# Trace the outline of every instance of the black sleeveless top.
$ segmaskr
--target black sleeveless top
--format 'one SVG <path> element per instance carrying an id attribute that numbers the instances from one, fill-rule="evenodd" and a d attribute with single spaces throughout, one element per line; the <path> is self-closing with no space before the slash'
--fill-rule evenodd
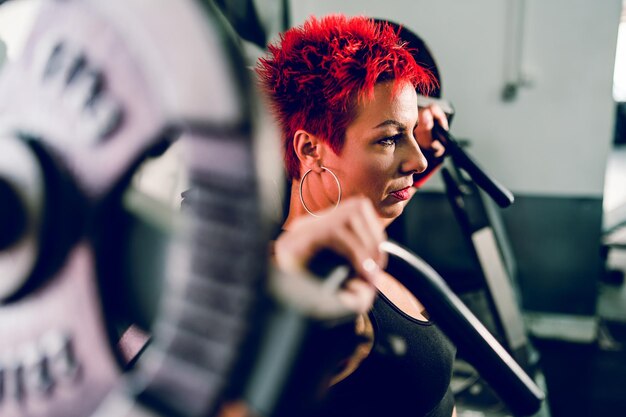
<path id="1" fill-rule="evenodd" d="M 454 404 L 454 399 L 449 388 L 455 351 L 454 347 L 437 327 L 430 321 L 417 320 L 405 313 L 380 292 L 370 313 L 374 331 L 374 344 L 370 353 L 353 373 L 330 389 L 323 404 L 312 414 L 317 417 L 383 417 L 387 416 L 402 417 L 451 417 Z"/>

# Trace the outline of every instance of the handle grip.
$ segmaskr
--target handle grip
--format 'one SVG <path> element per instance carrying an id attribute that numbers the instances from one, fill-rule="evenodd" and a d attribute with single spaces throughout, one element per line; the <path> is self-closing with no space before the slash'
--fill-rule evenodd
<path id="1" fill-rule="evenodd" d="M 472 157 L 467 153 L 463 149 L 450 133 L 445 130 L 436 122 L 433 128 L 433 136 L 437 137 L 444 145 L 446 149 L 446 153 L 451 156 L 456 164 L 470 175 L 474 182 L 486 192 L 501 208 L 505 208 L 511 205 L 514 201 L 514 196 L 511 191 L 506 188 L 496 180 L 486 173 Z"/>

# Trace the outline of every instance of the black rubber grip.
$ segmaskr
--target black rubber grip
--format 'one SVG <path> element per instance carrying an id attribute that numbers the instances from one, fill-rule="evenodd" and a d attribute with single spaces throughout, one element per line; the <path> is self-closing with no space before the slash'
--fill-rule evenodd
<path id="1" fill-rule="evenodd" d="M 338 266 L 345 265 L 349 265 L 349 261 L 344 257 L 329 249 L 322 249 L 314 255 L 307 265 L 310 272 L 323 279 L 331 275 Z"/>
<path id="2" fill-rule="evenodd" d="M 444 145 L 446 149 L 446 153 L 452 157 L 455 163 L 467 173 L 477 185 L 485 191 L 501 208 L 505 208 L 511 205 L 514 201 L 514 194 L 509 190 L 485 172 L 473 158 L 467 153 L 463 149 L 450 133 L 443 129 L 439 124 L 435 123 L 433 129 L 433 135 L 438 138 Z"/>

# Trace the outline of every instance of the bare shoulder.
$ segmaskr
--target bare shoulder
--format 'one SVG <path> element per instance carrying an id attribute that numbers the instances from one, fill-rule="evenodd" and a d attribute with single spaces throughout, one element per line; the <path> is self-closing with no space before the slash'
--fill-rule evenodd
<path id="1" fill-rule="evenodd" d="M 391 275 L 385 272 L 384 277 L 378 284 L 378 290 L 398 308 L 408 315 L 416 319 L 426 321 L 428 320 L 428 314 L 424 306 L 416 296 L 412 293 L 397 279 Z"/>

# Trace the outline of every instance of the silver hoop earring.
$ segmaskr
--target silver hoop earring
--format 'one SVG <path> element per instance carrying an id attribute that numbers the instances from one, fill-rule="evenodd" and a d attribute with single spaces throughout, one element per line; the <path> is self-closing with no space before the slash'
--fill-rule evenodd
<path id="1" fill-rule="evenodd" d="M 304 208 L 311 216 L 316 217 L 324 217 L 313 213 L 306 205 L 304 201 L 303 194 L 302 195 L 303 184 L 307 175 L 313 170 L 309 169 L 304 174 L 301 179 L 299 187 L 299 195 L 301 203 Z M 330 173 L 336 181 L 338 189 L 338 196 L 337 201 L 333 209 L 334 210 L 337 208 L 341 200 L 342 191 L 340 183 L 338 177 L 329 169 L 325 167 L 321 166 L 321 169 L 326 171 Z"/>

